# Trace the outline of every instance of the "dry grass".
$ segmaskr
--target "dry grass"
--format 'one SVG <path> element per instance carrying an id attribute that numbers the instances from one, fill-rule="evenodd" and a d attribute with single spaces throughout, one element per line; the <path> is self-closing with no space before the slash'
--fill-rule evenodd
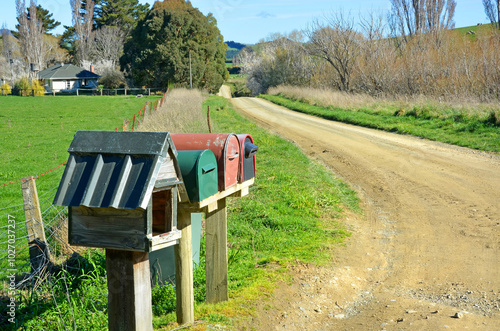
<path id="1" fill-rule="evenodd" d="M 193 132 L 192 133 L 208 132 L 207 120 L 205 114 L 202 110 L 202 104 L 205 98 L 199 90 L 192 90 L 181 88 L 170 91 L 163 106 L 151 115 L 147 115 L 143 123 L 138 127 L 138 131 L 163 131 L 181 133 Z"/>
<path id="2" fill-rule="evenodd" d="M 487 103 L 469 100 L 457 100 L 454 102 L 446 102 L 434 99 L 418 96 L 412 97 L 408 96 L 394 97 L 375 97 L 365 94 L 347 93 L 334 90 L 304 87 L 284 86 L 279 86 L 268 89 L 268 94 L 275 95 L 281 95 L 288 98 L 304 102 L 313 105 L 325 107 L 331 106 L 343 109 L 355 111 L 361 109 L 369 109 L 373 111 L 396 110 L 404 113 L 416 108 L 420 109 L 424 108 L 431 112 L 435 117 L 445 117 L 451 114 L 463 114 L 467 116 L 475 116 L 483 118 L 497 115 L 498 109 L 498 104 L 492 103 Z"/>

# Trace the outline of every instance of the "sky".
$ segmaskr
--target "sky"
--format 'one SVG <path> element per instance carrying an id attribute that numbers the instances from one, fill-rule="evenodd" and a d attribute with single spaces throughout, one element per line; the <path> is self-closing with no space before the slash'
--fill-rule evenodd
<path id="1" fill-rule="evenodd" d="M 328 15 L 339 11 L 350 12 L 352 17 L 356 18 L 370 12 L 385 14 L 390 8 L 390 0 L 342 0 L 255 0 L 191 0 L 192 5 L 206 15 L 211 12 L 218 22 L 218 26 L 223 36 L 225 41 L 234 41 L 246 44 L 254 44 L 274 33 L 286 34 L 293 31 L 307 28 L 314 20 L 321 19 Z M 456 0 L 457 5 L 454 19 L 456 27 L 464 27 L 488 22 L 485 15 L 482 0 Z M 53 33 L 60 33 L 64 31 L 62 25 L 72 25 L 71 17 L 70 0 L 39 0 L 36 2 L 53 14 L 53 18 L 62 23 Z M 0 0 L 0 26 L 5 23 L 9 29 L 15 29 L 16 17 L 15 0 Z M 138 0 L 142 3 L 147 3 L 151 4 L 155 1 L 149 0 Z"/>

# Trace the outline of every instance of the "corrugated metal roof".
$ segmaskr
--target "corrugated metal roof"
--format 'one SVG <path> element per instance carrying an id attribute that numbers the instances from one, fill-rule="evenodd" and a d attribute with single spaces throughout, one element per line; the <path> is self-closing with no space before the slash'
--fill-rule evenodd
<path id="1" fill-rule="evenodd" d="M 139 208 L 146 209 L 161 168 L 169 164 L 173 169 L 178 169 L 176 158 L 177 153 L 168 132 L 124 132 L 102 131 L 78 131 L 75 136 L 68 150 L 70 154 L 67 165 L 54 200 L 54 204 L 62 206 L 81 206 L 106 208 L 111 207 L 119 209 L 134 209 Z M 174 178 L 169 181 L 174 184 L 179 183 L 182 179 L 179 171 L 169 172 Z"/>
<path id="2" fill-rule="evenodd" d="M 50 67 L 39 72 L 39 79 L 97 79 L 102 77 L 90 71 L 74 65 L 70 64 L 57 64 Z"/>

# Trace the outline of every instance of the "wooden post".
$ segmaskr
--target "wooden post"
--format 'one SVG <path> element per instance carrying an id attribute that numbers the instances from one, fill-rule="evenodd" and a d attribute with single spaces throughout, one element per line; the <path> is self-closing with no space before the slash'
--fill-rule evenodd
<path id="1" fill-rule="evenodd" d="M 206 106 L 208 107 L 207 112 L 207 120 L 209 133 L 212 133 L 211 123 L 210 114 L 210 106 Z"/>
<path id="2" fill-rule="evenodd" d="M 100 96 L 104 95 L 103 94 L 103 90 L 101 87 L 100 92 Z"/>
<path id="3" fill-rule="evenodd" d="M 30 263 L 31 263 L 32 271 L 36 271 L 41 267 L 51 262 L 51 257 L 49 249 L 46 243 L 44 228 L 35 181 L 35 177 L 26 177 L 21 180 L 27 231 L 29 247 Z"/>
<path id="4" fill-rule="evenodd" d="M 227 221 L 226 198 L 223 198 L 218 201 L 218 208 L 214 211 L 207 214 L 206 221 L 206 301 L 210 303 L 216 303 L 228 300 L 228 270 L 227 247 Z"/>
<path id="5" fill-rule="evenodd" d="M 125 96 L 127 96 L 127 89 L 125 87 L 124 92 Z"/>
<path id="6" fill-rule="evenodd" d="M 152 303 L 149 258 L 149 253 L 145 252 L 135 252 L 110 249 L 106 249 L 106 259 L 108 294 L 108 326 L 110 331 L 153 331 L 152 318 Z"/>
<path id="7" fill-rule="evenodd" d="M 124 119 L 123 122 L 123 131 L 129 131 L 129 127 L 128 129 L 129 123 L 130 121 L 128 119 Z"/>
<path id="8" fill-rule="evenodd" d="M 179 241 L 179 244 L 174 247 L 176 274 L 176 307 L 177 321 L 179 324 L 194 323 L 194 306 L 193 283 L 192 239 L 191 226 L 191 214 L 190 210 L 181 204 L 178 206 L 177 215 L 177 228 L 182 231 L 182 236 Z"/>
<path id="9" fill-rule="evenodd" d="M 77 87 L 76 92 L 77 96 L 79 96 L 79 91 Z"/>

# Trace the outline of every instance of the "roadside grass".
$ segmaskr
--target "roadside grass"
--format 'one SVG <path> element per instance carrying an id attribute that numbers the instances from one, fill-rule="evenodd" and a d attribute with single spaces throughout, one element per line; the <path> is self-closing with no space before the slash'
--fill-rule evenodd
<path id="1" fill-rule="evenodd" d="M 340 220 L 345 209 L 360 211 L 358 197 L 347 185 L 336 179 L 322 166 L 310 160 L 292 143 L 271 134 L 251 123 L 236 113 L 225 98 L 212 96 L 204 102 L 204 108 L 221 109 L 211 113 L 221 132 L 250 133 L 259 147 L 257 155 L 257 175 L 255 184 L 251 187 L 249 195 L 242 198 L 228 200 L 228 219 L 229 301 L 217 304 L 208 304 L 200 302 L 195 305 L 195 318 L 209 324 L 214 323 L 233 326 L 236 321 L 251 317 L 253 302 L 270 296 L 278 280 L 287 280 L 287 267 L 297 260 L 310 263 L 323 264 L 331 261 L 332 249 L 350 235 L 349 231 Z M 163 330 L 168 330 L 176 327 L 175 313 L 154 317 L 154 326 Z"/>
<path id="2" fill-rule="evenodd" d="M 340 219 L 346 209 L 360 212 L 358 197 L 348 186 L 336 179 L 322 166 L 310 160 L 293 144 L 270 134 L 235 113 L 225 98 L 212 96 L 203 102 L 204 117 L 210 105 L 213 122 L 220 132 L 251 133 L 259 147 L 257 155 L 257 178 L 248 195 L 242 198 L 228 200 L 228 213 L 229 301 L 217 304 L 205 304 L 206 290 L 205 286 L 204 243 L 202 239 L 199 264 L 194 271 L 195 316 L 200 329 L 215 324 L 234 326 L 240 321 L 252 317 L 254 301 L 269 298 L 279 280 L 289 281 L 288 266 L 298 261 L 322 265 L 331 261 L 333 247 L 342 243 L 350 233 Z M 35 279 L 28 287 L 17 290 L 16 324 L 12 325 L 0 318 L 0 328 L 7 330 L 22 329 L 26 330 L 55 329 L 107 330 L 107 292 L 104 251 L 100 249 L 85 249 L 66 263 L 64 269 L 45 280 Z M 105 118 L 98 124 L 91 117 L 105 117 L 97 111 L 90 116 L 81 112 L 72 116 L 73 121 L 65 121 L 61 130 L 58 115 L 67 118 L 72 114 L 55 110 L 62 107 L 54 102 L 47 113 L 38 112 L 38 117 L 45 118 L 44 130 L 40 130 L 38 139 L 47 139 L 45 149 L 39 147 L 41 161 L 46 163 L 33 170 L 39 172 L 61 162 L 51 159 L 52 151 L 61 145 L 61 160 L 74 134 L 70 129 L 111 129 L 121 124 L 121 119 L 126 118 L 137 111 L 136 105 L 127 113 L 114 113 L 115 119 Z M 154 329 L 166 330 L 177 328 L 175 313 L 175 291 L 171 284 L 153 287 Z M 31 172 L 31 163 L 29 159 L 25 159 L 13 179 Z M 0 296 L 0 314 L 6 317 L 8 297 L 4 291 Z M 51 178 L 52 183 L 44 185 L 57 187 L 62 171 L 57 174 L 49 174 L 40 178 Z M 10 130 L 16 129 L 21 121 L 20 116 L 12 119 Z M 21 130 L 17 133 L 22 140 L 25 131 Z M 57 118 L 56 122 L 51 124 L 49 118 Z M 59 141 L 60 130 L 65 132 Z M 22 141 L 21 147 L 29 150 Z M 27 256 L 18 258 L 27 261 Z M 74 104 L 83 99 L 75 99 Z"/>
<path id="3" fill-rule="evenodd" d="M 418 103 L 414 104 L 408 103 L 389 102 L 385 103 L 370 99 L 365 105 L 361 102 L 354 101 L 350 106 L 329 105 L 309 97 L 302 97 L 295 93 L 289 94 L 276 91 L 276 95 L 260 95 L 259 97 L 293 110 L 331 120 L 392 132 L 411 135 L 432 140 L 490 152 L 500 152 L 500 111 L 490 106 L 475 110 L 462 107 L 453 108 L 453 105 L 439 105 L 431 103 Z"/>

